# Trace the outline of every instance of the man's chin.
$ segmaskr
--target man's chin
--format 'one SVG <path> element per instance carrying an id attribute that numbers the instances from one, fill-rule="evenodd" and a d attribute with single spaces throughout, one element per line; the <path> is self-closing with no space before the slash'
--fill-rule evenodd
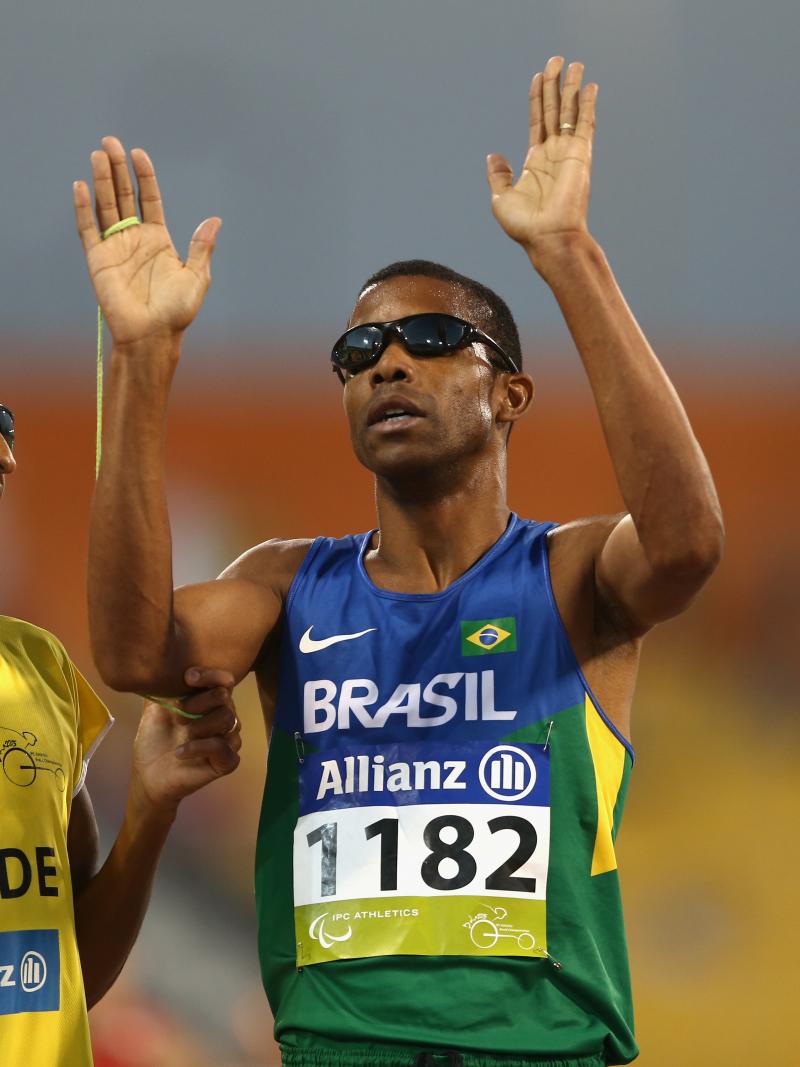
<path id="1" fill-rule="evenodd" d="M 357 452 L 358 461 L 379 478 L 389 481 L 406 481 L 410 479 L 419 479 L 426 480 L 442 468 L 442 456 L 432 454 L 428 451 L 403 445 L 366 451 Z"/>

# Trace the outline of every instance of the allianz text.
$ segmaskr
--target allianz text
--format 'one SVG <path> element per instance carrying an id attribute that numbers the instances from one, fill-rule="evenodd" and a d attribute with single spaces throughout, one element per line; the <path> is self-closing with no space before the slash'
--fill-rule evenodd
<path id="1" fill-rule="evenodd" d="M 494 670 L 475 672 L 438 674 L 426 683 L 420 682 L 400 683 L 387 698 L 382 698 L 376 682 L 365 678 L 347 679 L 339 685 L 330 679 L 309 680 L 304 686 L 304 727 L 306 734 L 325 731 L 335 727 L 341 730 L 349 729 L 352 721 L 368 728 L 382 728 L 392 716 L 405 717 L 407 727 L 433 727 L 442 725 L 460 714 L 466 720 L 514 720 L 517 710 L 500 710 L 496 707 Z"/>

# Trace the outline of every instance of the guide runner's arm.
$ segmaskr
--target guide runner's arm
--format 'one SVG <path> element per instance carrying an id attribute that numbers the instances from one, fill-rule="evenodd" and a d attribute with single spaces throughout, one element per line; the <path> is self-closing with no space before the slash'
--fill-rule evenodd
<path id="1" fill-rule="evenodd" d="M 88 1007 L 92 1007 L 111 986 L 119 974 L 137 938 L 146 911 L 160 855 L 182 799 L 220 777 L 230 774 L 238 765 L 241 736 L 231 694 L 222 672 L 207 672 L 207 681 L 214 686 L 184 700 L 186 711 L 204 717 L 196 721 L 183 720 L 155 703 L 146 703 L 134 745 L 133 766 L 125 814 L 119 834 L 103 866 L 98 870 L 98 834 L 92 804 L 85 786 L 74 797 L 69 823 L 68 850 L 74 897 L 76 931 Z"/>
<path id="2" fill-rule="evenodd" d="M 587 372 L 621 492 L 629 514 L 608 528 L 607 537 L 583 539 L 593 553 L 596 593 L 632 637 L 686 608 L 721 559 L 724 537 L 720 507 L 709 469 L 679 398 L 622 296 L 602 250 L 588 231 L 587 221 L 597 85 L 581 86 L 583 65 L 570 63 L 561 89 L 562 57 L 552 57 L 531 84 L 529 150 L 519 180 L 514 184 L 511 167 L 501 155 L 489 155 L 487 165 L 493 213 L 508 235 L 519 242 L 556 297 Z"/>

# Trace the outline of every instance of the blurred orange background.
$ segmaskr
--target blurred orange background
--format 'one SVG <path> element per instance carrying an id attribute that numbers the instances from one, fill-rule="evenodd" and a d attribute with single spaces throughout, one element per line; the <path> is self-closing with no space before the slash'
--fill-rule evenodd
<path id="1" fill-rule="evenodd" d="M 728 530 L 727 554 L 719 572 L 688 614 L 651 635 L 646 646 L 632 729 L 637 756 L 619 848 L 643 1067 L 683 1064 L 748 1064 L 797 1062 L 790 1025 L 800 941 L 796 916 L 799 721 L 797 713 L 800 577 L 796 459 L 800 444 L 796 383 L 785 376 L 694 377 L 694 353 L 682 351 L 673 375 L 717 481 Z M 276 1064 L 266 1000 L 258 987 L 251 870 L 267 746 L 251 679 L 237 693 L 246 743 L 239 771 L 186 802 L 170 842 L 140 943 L 120 984 L 92 1014 L 99 1067 L 191 1067 Z M 371 479 L 352 457 L 335 381 L 318 387 L 302 376 L 277 378 L 238 366 L 229 376 L 224 352 L 212 370 L 180 369 L 171 408 L 168 470 L 177 582 L 207 579 L 254 543 L 272 537 L 335 535 L 366 529 L 373 524 Z M 94 467 L 94 415 L 92 385 L 50 369 L 37 376 L 5 377 L 1 400 L 16 412 L 18 472 L 8 480 L 2 513 L 4 555 L 3 610 L 54 631 L 112 707 L 118 723 L 93 759 L 88 781 L 108 847 L 121 813 L 138 701 L 105 690 L 90 663 L 85 606 L 87 531 Z M 540 380 L 533 414 L 516 430 L 511 448 L 510 504 L 524 516 L 560 520 L 622 508 L 588 386 L 579 379 Z M 218 936 L 236 949 L 235 982 L 213 969 L 206 984 L 187 989 L 199 944 Z M 87 365 L 77 353 L 64 366 Z"/>

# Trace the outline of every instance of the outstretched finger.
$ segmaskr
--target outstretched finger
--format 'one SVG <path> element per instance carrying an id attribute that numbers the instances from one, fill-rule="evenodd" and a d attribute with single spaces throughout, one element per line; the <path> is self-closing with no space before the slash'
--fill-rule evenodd
<path id="1" fill-rule="evenodd" d="M 563 57 L 556 56 L 549 59 L 544 71 L 543 88 L 543 111 L 546 136 L 550 136 L 558 131 L 559 122 L 561 93 L 560 88 L 560 77 L 564 62 Z"/>
<path id="2" fill-rule="evenodd" d="M 218 234 L 222 224 L 222 220 L 216 216 L 203 221 L 196 229 L 190 242 L 186 264 L 200 276 L 210 276 L 210 265 Z"/>
<path id="3" fill-rule="evenodd" d="M 106 152 L 98 149 L 91 154 L 91 161 L 95 199 L 95 207 L 100 228 L 103 233 L 120 220 L 110 161 Z"/>
<path id="4" fill-rule="evenodd" d="M 579 99 L 580 87 L 584 69 L 583 64 L 577 62 L 569 64 L 565 77 L 561 97 L 561 103 L 559 121 L 559 129 L 561 133 L 574 133 L 577 123 L 579 107 Z M 565 125 L 571 128 L 568 130 L 562 129 Z"/>
<path id="5" fill-rule="evenodd" d="M 596 102 L 599 86 L 595 83 L 589 83 L 580 94 L 578 119 L 575 136 L 585 139 L 591 144 L 594 134 L 596 123 Z"/>
<path id="6" fill-rule="evenodd" d="M 543 85 L 543 76 L 542 72 L 537 72 L 532 79 L 529 94 L 529 149 L 545 141 L 545 128 L 544 124 L 542 91 Z"/>
<path id="7" fill-rule="evenodd" d="M 502 194 L 513 186 L 513 171 L 507 160 L 500 154 L 492 153 L 487 156 L 487 178 L 493 198 Z"/>
<path id="8" fill-rule="evenodd" d="M 165 225 L 165 221 L 161 196 L 153 165 L 147 153 L 142 148 L 136 148 L 131 151 L 131 161 L 139 186 L 139 203 L 142 222 Z"/>
<path id="9" fill-rule="evenodd" d="M 83 245 L 85 252 L 89 252 L 91 248 L 100 243 L 101 239 L 91 204 L 91 198 L 87 184 L 82 181 L 75 181 L 73 185 L 73 202 L 78 233 Z"/>
<path id="10" fill-rule="evenodd" d="M 136 210 L 134 193 L 125 150 L 118 138 L 111 136 L 102 138 L 101 143 L 110 161 L 113 181 L 116 194 L 118 209 L 122 219 L 129 218 L 135 216 Z"/>

